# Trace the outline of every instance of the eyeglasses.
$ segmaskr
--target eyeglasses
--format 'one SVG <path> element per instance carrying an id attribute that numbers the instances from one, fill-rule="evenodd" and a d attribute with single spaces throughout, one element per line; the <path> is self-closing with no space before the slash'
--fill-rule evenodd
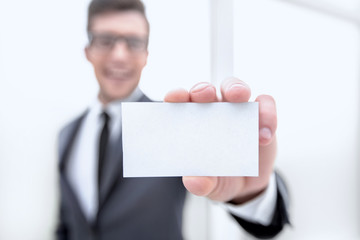
<path id="1" fill-rule="evenodd" d="M 144 38 L 133 36 L 114 35 L 108 34 L 99 34 L 89 33 L 90 45 L 90 47 L 96 50 L 100 53 L 104 54 L 108 53 L 113 49 L 117 42 L 124 42 L 129 50 L 134 53 L 139 53 L 145 51 L 147 48 L 148 42 L 147 38 Z"/>

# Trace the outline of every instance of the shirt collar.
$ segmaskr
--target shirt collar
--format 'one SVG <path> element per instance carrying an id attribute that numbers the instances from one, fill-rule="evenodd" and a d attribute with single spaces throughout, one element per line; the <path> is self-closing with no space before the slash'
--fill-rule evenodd
<path id="1" fill-rule="evenodd" d="M 128 97 L 114 101 L 111 102 L 104 106 L 103 105 L 97 97 L 96 100 L 94 104 L 92 105 L 91 109 L 91 113 L 100 116 L 103 111 L 107 112 L 111 118 L 121 118 L 121 103 L 124 102 L 135 102 L 139 100 L 142 96 L 143 94 L 141 90 L 137 87 Z"/>

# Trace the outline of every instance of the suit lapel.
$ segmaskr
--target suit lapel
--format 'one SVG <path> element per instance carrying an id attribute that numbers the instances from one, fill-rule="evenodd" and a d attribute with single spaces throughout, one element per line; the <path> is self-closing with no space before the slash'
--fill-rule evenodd
<path id="1" fill-rule="evenodd" d="M 61 132 L 59 140 L 59 147 L 60 167 L 60 172 L 65 174 L 65 170 L 67 162 L 68 162 L 69 156 L 70 153 L 74 144 L 75 139 L 78 132 L 81 124 L 83 120 L 88 112 L 88 109 L 87 111 L 83 113 L 80 117 L 76 119 Z"/>
<path id="2" fill-rule="evenodd" d="M 62 131 L 60 135 L 59 142 L 59 147 L 60 169 L 60 173 L 61 185 L 65 188 L 66 193 L 64 197 L 69 199 L 68 203 L 71 203 L 73 207 L 77 213 L 80 217 L 82 219 L 87 222 L 84 214 L 80 206 L 79 202 L 71 185 L 68 180 L 66 173 L 66 168 L 69 158 L 72 149 L 77 135 L 80 128 L 82 122 L 88 112 L 88 110 L 75 120 Z"/>

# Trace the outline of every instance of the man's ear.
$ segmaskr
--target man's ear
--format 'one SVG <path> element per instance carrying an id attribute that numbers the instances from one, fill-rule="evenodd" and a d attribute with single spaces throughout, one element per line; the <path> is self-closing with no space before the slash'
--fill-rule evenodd
<path id="1" fill-rule="evenodd" d="M 145 67 L 147 64 L 148 57 L 149 53 L 147 49 L 146 52 L 146 57 L 145 62 L 143 67 Z"/>
<path id="2" fill-rule="evenodd" d="M 89 52 L 90 52 L 89 46 L 87 45 L 84 49 L 85 55 L 88 61 L 91 62 L 91 56 Z"/>

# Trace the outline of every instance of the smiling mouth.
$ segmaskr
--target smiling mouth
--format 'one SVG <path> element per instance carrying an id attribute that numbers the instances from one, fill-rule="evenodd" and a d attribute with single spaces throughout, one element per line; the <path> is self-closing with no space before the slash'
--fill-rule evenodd
<path id="1" fill-rule="evenodd" d="M 116 81 L 125 81 L 130 79 L 131 77 L 131 72 L 129 70 L 119 69 L 108 69 L 106 70 L 105 71 L 105 75 L 108 79 Z"/>

